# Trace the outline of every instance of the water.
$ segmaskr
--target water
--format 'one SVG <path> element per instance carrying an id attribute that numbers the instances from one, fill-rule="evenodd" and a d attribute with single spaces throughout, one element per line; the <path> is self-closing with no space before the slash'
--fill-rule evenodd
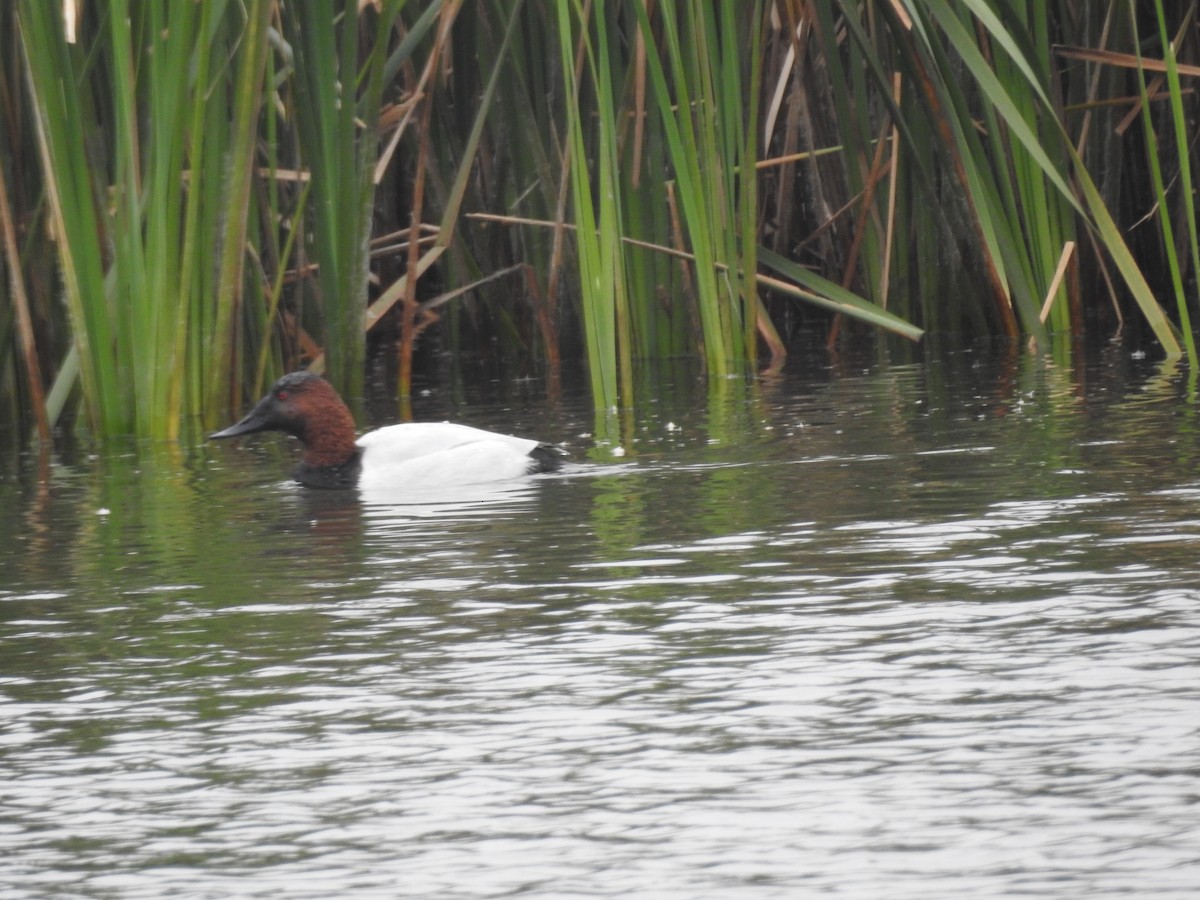
<path id="1" fill-rule="evenodd" d="M 6 898 L 214 897 L 665 898 L 1194 897 L 1200 885 L 1200 430 L 1186 380 L 1169 369 L 1127 360 L 1068 372 L 1023 357 L 957 353 L 929 365 L 865 365 L 846 372 L 813 371 L 765 384 L 729 383 L 723 399 L 684 377 L 662 377 L 658 400 L 638 412 L 623 458 L 594 446 L 591 411 L 579 396 L 547 405 L 534 387 L 505 385 L 485 403 L 426 397 L 424 411 L 563 441 L 576 463 L 566 473 L 483 494 L 373 503 L 300 489 L 281 479 L 289 463 L 282 438 L 198 448 L 179 459 L 153 452 L 54 463 L 41 483 L 31 462 L 7 465 L 0 487 L 0 885 Z"/>

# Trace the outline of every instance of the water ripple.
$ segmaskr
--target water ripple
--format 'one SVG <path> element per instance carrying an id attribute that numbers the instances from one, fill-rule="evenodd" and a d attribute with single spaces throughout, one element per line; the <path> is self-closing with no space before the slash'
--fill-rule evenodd
<path id="1" fill-rule="evenodd" d="M 205 493 L 189 503 L 142 479 L 67 482 L 60 512 L 0 503 L 12 535 L 31 535 L 43 514 L 56 524 L 54 544 L 14 537 L 0 599 L 1 882 L 13 898 L 100 897 L 776 898 L 1089 897 L 1191 898 L 1200 879 L 1197 665 L 1200 653 L 1197 487 L 1186 469 L 1190 418 L 1136 395 L 1119 414 L 1095 418 L 1071 391 L 1047 413 L 1032 398 L 1011 416 L 980 416 L 924 394 L 919 368 L 881 372 L 834 402 L 810 386 L 772 411 L 740 401 L 722 411 L 663 410 L 669 453 L 635 441 L 621 466 L 586 466 L 483 498 L 316 497 L 282 485 L 247 494 L 224 470 L 196 479 Z M 963 402 L 993 409 L 985 390 Z M 696 416 L 730 416 L 703 431 Z"/>

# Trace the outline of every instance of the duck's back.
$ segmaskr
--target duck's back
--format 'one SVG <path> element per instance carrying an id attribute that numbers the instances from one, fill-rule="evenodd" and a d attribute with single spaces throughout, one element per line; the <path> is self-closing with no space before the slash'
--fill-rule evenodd
<path id="1" fill-rule="evenodd" d="M 356 442 L 363 451 L 360 487 L 367 490 L 417 486 L 468 484 L 514 479 L 543 469 L 540 457 L 530 456 L 542 446 L 537 440 L 516 437 L 451 423 L 409 423 L 384 427 L 363 435 Z"/>

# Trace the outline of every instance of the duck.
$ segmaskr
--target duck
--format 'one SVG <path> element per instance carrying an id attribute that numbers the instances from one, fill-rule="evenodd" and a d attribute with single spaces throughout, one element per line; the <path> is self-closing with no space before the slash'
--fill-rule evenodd
<path id="1" fill-rule="evenodd" d="M 281 431 L 300 440 L 304 452 L 292 477 L 306 487 L 371 491 L 412 487 L 468 485 L 513 480 L 537 473 L 555 471 L 561 466 L 558 451 L 548 443 L 453 423 L 404 423 L 382 427 L 356 438 L 354 419 L 348 407 L 328 381 L 312 372 L 300 371 L 282 376 L 246 416 L 234 424 L 210 435 L 210 439 L 225 439 L 267 431 Z"/>

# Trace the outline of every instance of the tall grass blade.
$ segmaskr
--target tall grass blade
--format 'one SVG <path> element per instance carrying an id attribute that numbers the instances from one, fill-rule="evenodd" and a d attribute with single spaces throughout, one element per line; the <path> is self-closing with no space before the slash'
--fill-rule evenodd
<path id="1" fill-rule="evenodd" d="M 837 313 L 848 315 L 872 325 L 880 327 L 912 340 L 917 340 L 923 335 L 924 331 L 841 286 L 783 257 L 764 247 L 759 247 L 758 258 L 764 265 L 796 283 L 789 284 L 760 276 L 760 281 L 803 300 Z"/>
<path id="2" fill-rule="evenodd" d="M 557 0 L 556 7 L 561 65 L 568 92 L 564 170 L 571 183 L 584 329 L 593 399 L 598 410 L 614 410 L 619 405 L 617 311 L 624 301 L 617 294 L 624 290 L 623 259 L 619 242 L 615 149 L 616 125 L 606 57 L 593 47 L 587 8 L 574 0 Z M 585 136 L 582 70 L 587 69 L 596 98 L 597 108 L 596 185 L 589 178 L 587 162 L 591 155 Z M 597 1 L 595 19 L 601 34 L 607 26 L 602 0 Z"/>
<path id="3" fill-rule="evenodd" d="M 257 139 L 257 122 L 262 99 L 267 50 L 267 33 L 272 7 L 270 0 L 245 0 L 246 26 L 242 38 L 243 49 L 235 82 L 232 115 L 232 137 L 227 164 L 224 223 L 217 280 L 217 305 L 209 355 L 214 363 L 206 409 L 214 411 L 238 398 L 241 381 L 235 374 L 235 353 L 246 350 L 238 346 L 237 334 L 232 325 L 242 306 L 246 241 L 253 161 Z"/>
<path id="4" fill-rule="evenodd" d="M 1162 0 L 1155 1 L 1159 37 L 1163 50 L 1170 101 L 1170 117 L 1179 167 L 1180 193 L 1190 254 L 1190 268 L 1193 275 L 1193 292 L 1195 288 L 1194 278 L 1200 274 L 1200 248 L 1190 159 L 1191 151 L 1187 117 L 1184 107 L 1175 47 L 1169 34 Z M 1178 315 L 1190 365 L 1196 367 L 1199 363 L 1194 333 L 1191 325 L 1186 292 L 1183 286 L 1170 217 L 1170 207 L 1163 184 L 1161 169 L 1153 145 L 1147 149 L 1150 156 L 1160 222 L 1163 229 L 1163 245 L 1168 257 L 1177 300 Z M 1145 86 L 1145 79 L 1139 75 L 1138 81 L 1142 99 L 1142 118 L 1148 142 L 1153 138 L 1149 99 Z M 1194 3 L 1186 19 L 1191 19 L 1195 9 Z"/>
<path id="5" fill-rule="evenodd" d="M 403 4 L 402 0 L 385 0 L 373 16 L 355 0 L 314 0 L 298 6 L 288 5 L 284 11 L 285 30 L 295 56 L 296 115 L 301 152 L 311 171 L 313 198 L 310 208 L 325 320 L 325 372 L 332 382 L 347 396 L 361 396 L 365 361 L 365 316 L 369 270 L 369 239 L 374 193 L 374 170 L 378 152 L 377 130 L 392 23 Z"/>
<path id="6" fill-rule="evenodd" d="M 49 204 L 50 221 L 58 248 L 60 271 L 74 342 L 78 351 L 84 402 L 88 421 L 98 434 L 114 434 L 133 429 L 133 418 L 125 403 L 126 396 L 113 355 L 114 323 L 105 286 L 100 224 L 89 177 L 90 165 L 86 153 L 88 130 L 75 88 L 80 76 L 79 65 L 65 42 L 55 6 L 36 0 L 24 0 L 19 9 L 19 26 L 26 71 L 36 113 L 34 118 Z"/>
<path id="7" fill-rule="evenodd" d="M 16 326 L 26 385 L 39 436 L 45 446 L 49 446 L 51 435 L 43 389 L 41 365 L 38 354 L 28 296 L 25 289 L 21 262 L 16 239 L 16 227 L 8 194 L 7 178 L 3 167 L 0 163 L 0 239 L 3 243 L 3 255 L 9 275 L 10 291 L 15 314 Z"/>

